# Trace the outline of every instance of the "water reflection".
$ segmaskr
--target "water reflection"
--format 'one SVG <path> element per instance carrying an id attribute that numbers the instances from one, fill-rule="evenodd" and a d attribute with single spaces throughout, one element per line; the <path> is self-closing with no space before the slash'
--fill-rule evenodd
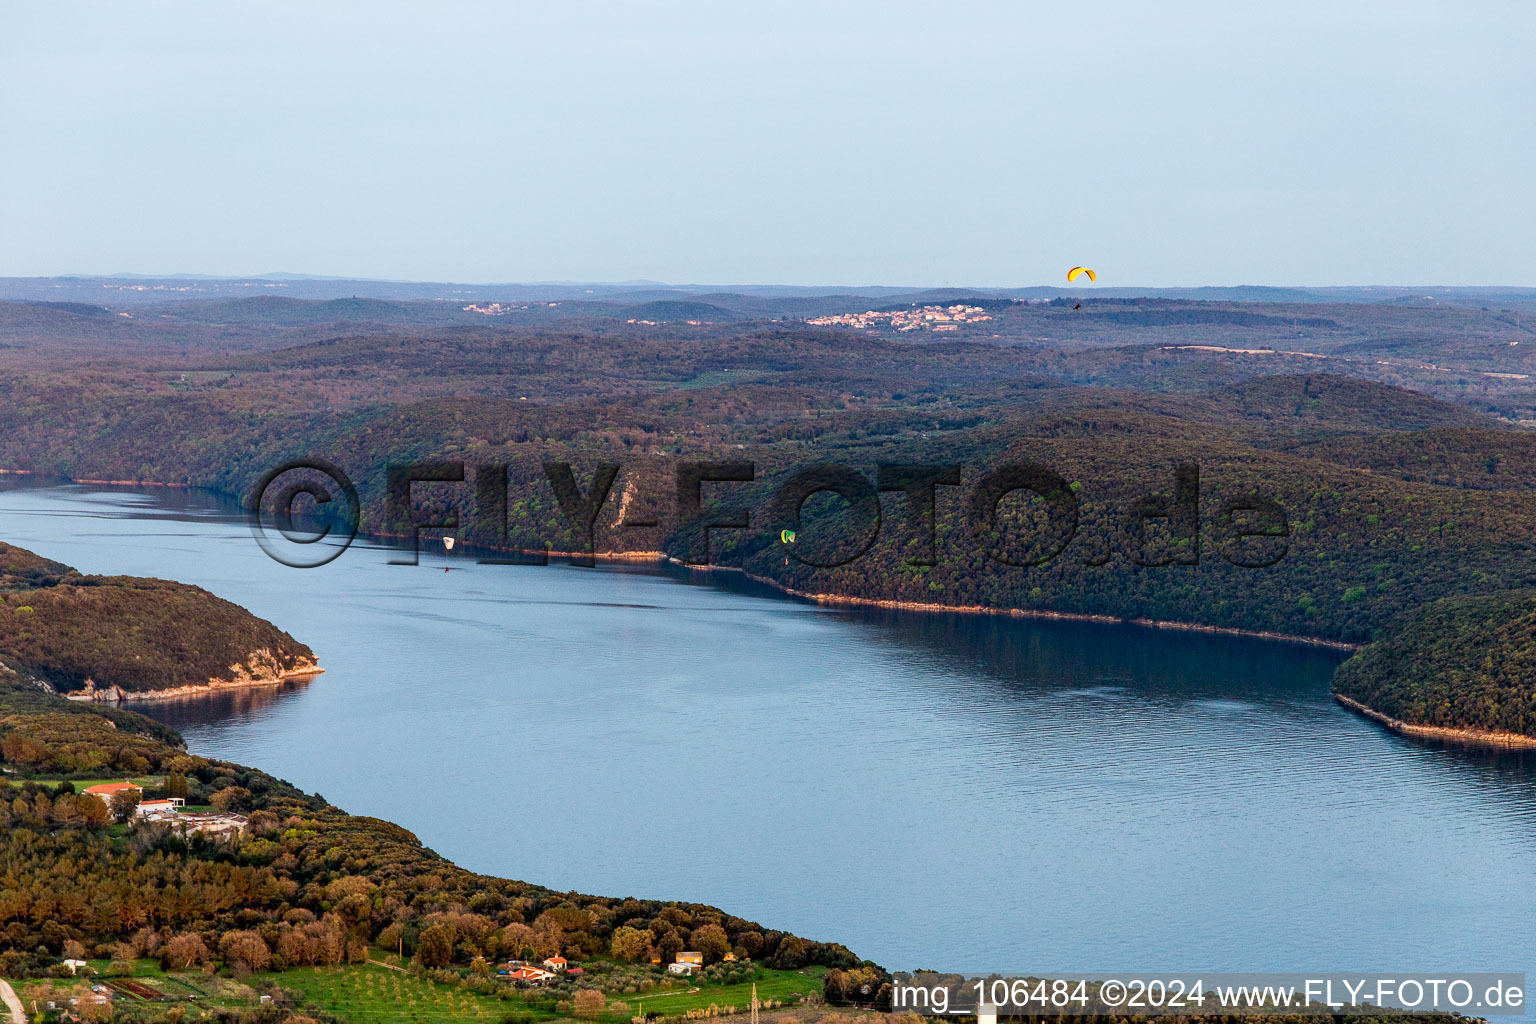
<path id="1" fill-rule="evenodd" d="M 234 687 L 224 688 L 202 695 L 184 695 L 169 699 L 125 702 L 125 707 L 153 717 L 183 732 L 203 726 L 238 723 L 259 717 L 286 699 L 296 696 L 321 676 L 313 676 L 288 680 L 272 685 L 238 688 Z"/>

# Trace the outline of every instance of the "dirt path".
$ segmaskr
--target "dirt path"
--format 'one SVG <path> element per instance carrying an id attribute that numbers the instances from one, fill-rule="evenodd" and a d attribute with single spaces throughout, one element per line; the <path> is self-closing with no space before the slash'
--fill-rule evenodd
<path id="1" fill-rule="evenodd" d="M 380 961 L 367 958 L 366 963 L 382 967 L 403 973 L 410 973 L 404 968 Z"/>
<path id="2" fill-rule="evenodd" d="M 0 998 L 8 1008 L 11 1024 L 28 1024 L 23 1004 L 10 984 L 4 980 L 0 980 Z"/>

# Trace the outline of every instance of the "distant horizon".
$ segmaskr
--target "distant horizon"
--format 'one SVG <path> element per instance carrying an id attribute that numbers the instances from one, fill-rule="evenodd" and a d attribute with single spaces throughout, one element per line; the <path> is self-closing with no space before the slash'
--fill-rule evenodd
<path id="1" fill-rule="evenodd" d="M 704 282 L 672 282 L 646 278 L 619 280 L 543 279 L 462 280 L 448 277 L 430 278 L 403 278 L 356 275 L 271 271 L 255 274 L 221 274 L 194 272 L 156 273 L 122 271 L 110 273 L 0 274 L 0 280 L 132 280 L 349 282 L 404 285 L 461 285 L 481 288 L 504 287 L 565 287 L 652 288 L 727 291 L 738 288 L 806 289 L 814 292 L 840 289 L 884 289 L 915 292 L 955 290 L 1008 291 L 1035 289 L 1055 289 L 1088 292 L 1098 291 L 1153 290 L 1164 291 L 1214 289 L 1335 290 L 1383 291 L 1429 289 L 1450 289 L 1491 292 L 1536 291 L 1536 284 L 1496 284 L 1440 282 L 1370 283 L 1280 283 L 1255 281 L 1193 284 L 1101 283 L 1096 284 L 1037 282 L 1005 285 L 953 283 L 935 284 L 915 284 L 880 282 L 821 284 L 770 281 Z"/>

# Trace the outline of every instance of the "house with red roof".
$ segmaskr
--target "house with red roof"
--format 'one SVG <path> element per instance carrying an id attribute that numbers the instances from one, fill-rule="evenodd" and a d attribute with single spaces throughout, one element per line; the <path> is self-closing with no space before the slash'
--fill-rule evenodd
<path id="1" fill-rule="evenodd" d="M 112 801 L 118 794 L 126 792 L 135 794 L 142 797 L 143 788 L 130 782 L 116 782 L 114 783 L 104 783 L 86 788 L 82 793 L 97 797 L 109 812 L 112 808 Z"/>
<path id="2" fill-rule="evenodd" d="M 142 796 L 143 788 L 130 782 L 117 782 L 115 783 L 105 783 L 89 787 L 83 791 L 88 794 L 97 796 L 110 805 L 111 800 L 118 792 L 131 791 Z"/>

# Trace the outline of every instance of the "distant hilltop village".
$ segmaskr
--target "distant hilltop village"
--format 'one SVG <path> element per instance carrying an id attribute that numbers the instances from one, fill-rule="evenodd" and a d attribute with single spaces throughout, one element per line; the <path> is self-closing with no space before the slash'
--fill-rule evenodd
<path id="1" fill-rule="evenodd" d="M 474 312 L 489 316 L 501 316 L 515 311 L 526 310 L 530 308 L 530 304 L 504 304 L 500 302 L 490 302 L 488 303 L 473 303 L 461 307 L 463 312 Z"/>
<path id="2" fill-rule="evenodd" d="M 982 322 L 994 319 L 980 307 L 958 304 L 947 306 L 931 305 L 902 310 L 839 314 L 811 318 L 806 321 L 809 325 L 866 328 L 888 326 L 900 332 L 925 329 L 936 331 L 957 331 L 961 324 Z"/>

